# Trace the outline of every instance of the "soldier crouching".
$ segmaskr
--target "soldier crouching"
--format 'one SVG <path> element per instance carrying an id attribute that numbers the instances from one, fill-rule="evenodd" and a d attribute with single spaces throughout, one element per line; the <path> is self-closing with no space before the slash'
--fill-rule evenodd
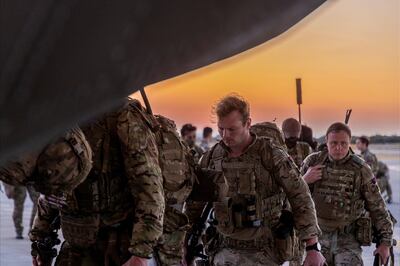
<path id="1" fill-rule="evenodd" d="M 39 201 L 39 209 L 31 233 L 31 239 L 39 238 L 44 239 L 55 231 L 50 226 L 59 214 L 61 228 L 65 241 L 56 260 L 56 265 L 146 265 L 153 254 L 153 249 L 162 233 L 164 209 L 164 197 L 161 172 L 158 161 L 158 151 L 154 133 L 155 121 L 147 120 L 133 102 L 128 102 L 117 111 L 107 114 L 82 128 L 85 135 L 93 151 L 93 167 L 85 181 L 70 193 L 49 196 Z M 34 256 L 34 261 L 39 262 L 43 259 L 38 256 Z"/>

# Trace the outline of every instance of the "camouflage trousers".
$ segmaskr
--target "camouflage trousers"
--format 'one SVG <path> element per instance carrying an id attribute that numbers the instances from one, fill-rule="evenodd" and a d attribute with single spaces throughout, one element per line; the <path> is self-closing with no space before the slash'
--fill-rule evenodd
<path id="1" fill-rule="evenodd" d="M 54 265 L 57 266 L 103 266 L 101 265 L 110 266 L 119 266 L 126 262 L 131 256 L 130 254 L 125 254 L 125 259 L 117 263 L 111 260 L 105 261 L 101 253 L 96 253 L 99 252 L 93 249 L 88 249 L 84 251 L 75 249 L 70 246 L 68 242 L 64 241 L 61 248 Z M 148 259 L 147 264 L 149 266 L 157 266 L 157 262 L 153 259 Z"/>
<path id="2" fill-rule="evenodd" d="M 124 254 L 120 254 L 119 250 L 108 254 L 107 253 L 106 247 L 99 247 L 100 245 L 85 249 L 82 249 L 71 247 L 67 241 L 64 241 L 62 245 L 58 256 L 54 265 L 59 266 L 103 266 L 101 265 L 117 266 L 121 265 L 128 260 L 131 256 L 126 248 Z"/>
<path id="3" fill-rule="evenodd" d="M 58 256 L 54 265 L 63 266 L 100 266 L 104 265 L 109 266 L 116 266 L 121 265 L 127 261 L 131 256 L 129 249 L 132 232 L 131 223 L 122 223 L 122 225 L 117 227 L 105 227 L 100 229 L 97 233 L 94 245 L 89 241 L 85 243 L 86 239 L 79 239 L 84 241 L 74 243 L 75 239 L 82 236 L 76 235 L 77 236 L 69 235 L 72 245 L 67 240 L 63 242 Z"/>
<path id="4" fill-rule="evenodd" d="M 363 266 L 362 255 L 361 257 L 362 251 L 361 247 L 359 243 L 356 239 L 354 234 L 350 233 L 338 233 L 337 231 L 331 232 L 327 232 L 323 231 L 321 236 L 319 240 L 321 245 L 321 251 L 327 262 L 329 266 Z"/>
<path id="5" fill-rule="evenodd" d="M 15 228 L 16 234 L 18 236 L 22 236 L 23 230 L 23 216 L 24 204 L 26 197 L 26 191 L 28 191 L 29 196 L 33 203 L 33 204 L 30 221 L 30 227 L 32 227 L 33 222 L 35 215 L 37 211 L 37 201 L 39 197 L 40 194 L 37 192 L 31 187 L 19 186 L 15 186 L 14 189 L 14 193 L 13 197 L 14 203 L 13 216 L 13 220 Z"/>
<path id="6" fill-rule="evenodd" d="M 232 266 L 236 265 L 245 266 L 278 266 L 279 264 L 273 261 L 272 251 L 247 250 L 243 250 L 227 248 L 223 248 L 214 255 L 212 259 L 212 265 L 219 266 Z"/>

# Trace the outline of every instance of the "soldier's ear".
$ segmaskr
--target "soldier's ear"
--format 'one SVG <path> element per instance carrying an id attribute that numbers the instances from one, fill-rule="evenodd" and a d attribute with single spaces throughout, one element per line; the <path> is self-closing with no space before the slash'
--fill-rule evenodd
<path id="1" fill-rule="evenodd" d="M 251 118 L 249 117 L 245 123 L 245 126 L 246 128 L 250 128 L 251 124 Z"/>

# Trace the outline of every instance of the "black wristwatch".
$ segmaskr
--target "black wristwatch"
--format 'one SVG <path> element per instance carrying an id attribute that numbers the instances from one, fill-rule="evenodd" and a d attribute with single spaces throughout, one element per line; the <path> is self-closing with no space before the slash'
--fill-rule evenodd
<path id="1" fill-rule="evenodd" d="M 306 251 L 309 251 L 314 250 L 318 252 L 320 252 L 320 245 L 317 241 L 317 243 L 315 243 L 312 245 L 306 247 Z"/>

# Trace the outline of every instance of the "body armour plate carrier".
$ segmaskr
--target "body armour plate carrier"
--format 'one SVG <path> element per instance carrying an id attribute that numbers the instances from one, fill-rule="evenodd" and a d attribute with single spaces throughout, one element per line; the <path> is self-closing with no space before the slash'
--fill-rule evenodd
<path id="1" fill-rule="evenodd" d="M 330 161 L 325 151 L 319 153 L 318 164 L 323 164 L 326 166 L 323 170 L 322 179 L 316 182 L 313 188 L 312 195 L 316 208 L 320 226 L 325 230 L 334 230 L 349 225 L 359 218 L 364 211 L 364 201 L 361 197 L 360 191 L 361 185 L 361 175 L 360 171 L 362 166 L 355 154 L 350 154 L 348 159 L 351 162 L 343 162 L 347 166 L 339 165 L 335 165 L 335 163 Z"/>
<path id="2" fill-rule="evenodd" d="M 214 203 L 216 218 L 218 222 L 218 228 L 221 233 L 228 236 L 243 240 L 250 240 L 250 235 L 243 234 L 239 237 L 233 236 L 233 232 L 243 229 L 250 228 L 254 228 L 266 226 L 270 229 L 274 227 L 278 222 L 283 206 L 285 195 L 261 160 L 258 150 L 262 141 L 271 141 L 265 138 L 258 138 L 251 148 L 244 154 L 237 158 L 228 158 L 221 144 L 217 144 L 212 151 L 210 167 L 217 171 L 223 171 L 228 183 L 229 189 L 224 201 Z"/>

